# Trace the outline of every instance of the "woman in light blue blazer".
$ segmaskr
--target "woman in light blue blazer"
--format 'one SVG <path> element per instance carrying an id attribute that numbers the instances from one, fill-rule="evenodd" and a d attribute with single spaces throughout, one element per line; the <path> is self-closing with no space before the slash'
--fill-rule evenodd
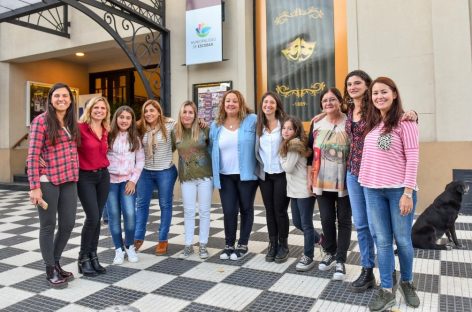
<path id="1" fill-rule="evenodd" d="M 248 242 L 254 219 L 254 201 L 258 183 L 257 177 L 255 173 L 256 169 L 255 146 L 257 117 L 247 106 L 242 94 L 236 90 L 229 90 L 223 97 L 219 107 L 219 112 L 210 129 L 210 144 L 214 186 L 219 189 L 224 217 L 225 241 L 225 247 L 219 258 L 223 260 L 238 260 L 248 254 Z M 238 214 L 241 214 L 240 237 L 235 248 L 238 218 Z"/>

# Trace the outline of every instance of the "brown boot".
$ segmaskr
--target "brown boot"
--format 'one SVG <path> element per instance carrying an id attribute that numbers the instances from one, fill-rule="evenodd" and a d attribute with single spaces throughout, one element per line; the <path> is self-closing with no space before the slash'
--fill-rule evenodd
<path id="1" fill-rule="evenodd" d="M 134 246 L 136 251 L 138 251 L 141 246 L 142 246 L 143 242 L 143 240 L 134 240 Z"/>
<path id="2" fill-rule="evenodd" d="M 161 241 L 156 245 L 155 250 L 156 255 L 161 256 L 167 254 L 168 242 L 166 241 Z"/>

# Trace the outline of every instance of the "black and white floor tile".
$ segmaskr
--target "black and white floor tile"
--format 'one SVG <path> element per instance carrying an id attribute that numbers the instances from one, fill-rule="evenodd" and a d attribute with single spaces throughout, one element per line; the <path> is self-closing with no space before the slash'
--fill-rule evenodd
<path id="1" fill-rule="evenodd" d="M 178 203 L 174 205 L 172 225 L 169 238 L 169 256 L 158 257 L 154 255 L 160 213 L 156 200 L 152 201 L 150 221 L 146 238 L 139 254 L 139 263 L 125 263 L 119 266 L 111 265 L 114 255 L 111 238 L 106 227 L 102 227 L 98 252 L 102 263 L 107 266 L 108 273 L 94 278 L 82 277 L 77 272 L 76 260 L 80 242 L 80 233 L 84 219 L 84 212 L 79 208 L 73 233 L 64 253 L 62 262 L 65 269 L 74 272 L 76 279 L 69 283 L 68 289 L 58 290 L 50 289 L 45 279 L 44 268 L 38 244 L 39 221 L 34 207 L 29 203 L 27 193 L 22 191 L 0 190 L 0 311 L 95 311 L 100 310 L 119 311 L 116 305 L 131 311 L 364 311 L 368 311 L 367 305 L 376 291 L 370 290 L 361 294 L 352 293 L 347 286 L 360 273 L 359 254 L 355 231 L 353 233 L 346 266 L 346 281 L 332 281 L 332 272 L 320 272 L 316 268 L 308 272 L 296 273 L 295 266 L 303 248 L 303 235 L 292 226 L 289 239 L 290 259 L 284 264 L 267 263 L 264 259 L 268 239 L 263 207 L 256 207 L 254 228 L 249 246 L 250 254 L 239 261 L 219 260 L 219 254 L 224 245 L 223 217 L 220 205 L 213 205 L 209 247 L 210 257 L 204 261 L 194 254 L 187 261 L 177 258 L 183 249 L 184 233 L 182 204 Z M 458 236 L 465 248 L 451 251 L 429 251 L 415 250 L 414 273 L 421 304 L 417 309 L 407 308 L 398 291 L 395 311 L 472 311 L 472 216 L 460 216 L 457 222 Z M 320 229 L 319 214 L 314 215 L 316 229 Z M 317 262 L 323 256 L 318 248 L 315 255 Z"/>

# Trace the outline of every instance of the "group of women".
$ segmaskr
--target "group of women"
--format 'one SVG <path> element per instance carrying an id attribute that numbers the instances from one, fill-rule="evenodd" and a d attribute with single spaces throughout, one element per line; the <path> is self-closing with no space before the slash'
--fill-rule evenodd
<path id="1" fill-rule="evenodd" d="M 195 216 L 198 202 L 199 221 L 199 256 L 203 259 L 209 256 L 207 249 L 210 224 L 210 211 L 213 187 L 219 190 L 224 218 L 225 247 L 219 256 L 220 260 L 238 260 L 248 254 L 248 244 L 254 220 L 254 198 L 259 185 L 266 213 L 269 244 L 264 260 L 283 264 L 289 257 L 289 227 L 288 206 L 291 202 L 293 224 L 304 234 L 304 250 L 296 266 L 297 271 L 307 271 L 314 267 L 314 246 L 319 243 L 326 253 L 317 267 L 324 272 L 335 267 L 333 279 L 344 280 L 345 264 L 351 236 L 351 213 L 357 232 L 362 268 L 360 276 L 350 284 L 353 291 L 360 292 L 374 286 L 375 243 L 381 280 L 381 289 L 370 304 L 371 311 L 382 311 L 394 305 L 397 286 L 393 248 L 393 238 L 398 249 L 401 275 L 400 289 L 408 305 L 416 307 L 420 304 L 412 282 L 413 249 L 410 237 L 416 200 L 419 145 L 415 112 L 404 113 L 398 89 L 392 79 L 380 77 L 373 81 L 365 72 L 356 69 L 345 78 L 344 98 L 336 87 L 325 90 L 320 96 L 320 108 L 324 112 L 313 119 L 307 136 L 299 119 L 286 114 L 278 94 L 268 92 L 263 95 L 256 114 L 252 113 L 240 91 L 230 90 L 224 94 L 216 117 L 209 129 L 199 124 L 196 105 L 190 101 L 182 103 L 177 121 L 165 117 L 158 102 L 152 99 L 143 104 L 140 121 L 136 122 L 133 111 L 127 106 L 117 109 L 110 127 L 110 107 L 104 97 L 94 98 L 87 106 L 80 122 L 76 123 L 75 104 L 69 87 L 63 84 L 54 85 L 49 94 L 47 111 L 32 121 L 28 165 L 32 203 L 38 205 L 40 221 L 40 247 L 46 266 L 47 279 L 53 287 L 64 287 L 74 275 L 60 268 L 59 260 L 74 225 L 77 193 L 86 214 L 78 263 L 80 274 L 93 275 L 105 273 L 97 258 L 97 249 L 101 214 L 106 201 L 109 211 L 109 229 L 116 249 L 114 263 L 121 264 L 126 256 L 130 262 L 138 261 L 137 251 L 144 243 L 152 193 L 157 188 L 161 213 L 158 243 L 155 248 L 156 255 L 166 255 L 172 215 L 173 188 L 178 175 L 181 184 L 185 227 L 185 246 L 179 258 L 187 258 L 194 253 Z M 316 198 L 319 205 L 323 235 L 313 228 L 313 212 Z M 178 172 L 172 160 L 172 152 L 178 150 Z M 125 238 L 123 242 L 121 228 L 121 213 L 124 218 Z M 41 208 L 43 201 L 48 203 L 48 209 Z M 56 214 L 59 226 L 55 237 Z M 239 237 L 236 242 L 239 216 Z"/>

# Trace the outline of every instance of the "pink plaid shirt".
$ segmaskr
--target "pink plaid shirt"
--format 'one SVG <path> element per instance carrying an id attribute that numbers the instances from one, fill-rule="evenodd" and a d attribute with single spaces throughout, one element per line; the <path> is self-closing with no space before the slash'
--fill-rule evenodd
<path id="1" fill-rule="evenodd" d="M 31 191 L 40 187 L 40 176 L 45 175 L 52 184 L 56 185 L 68 182 L 77 182 L 78 178 L 79 164 L 78 159 L 77 146 L 76 142 L 71 140 L 67 132 L 63 129 L 59 130 L 60 135 L 53 147 L 50 141 L 47 133 L 46 116 L 47 113 L 42 113 L 33 120 L 30 126 L 30 138 L 27 161 L 28 177 Z M 46 163 L 46 167 L 40 167 L 39 162 L 41 156 Z"/>

